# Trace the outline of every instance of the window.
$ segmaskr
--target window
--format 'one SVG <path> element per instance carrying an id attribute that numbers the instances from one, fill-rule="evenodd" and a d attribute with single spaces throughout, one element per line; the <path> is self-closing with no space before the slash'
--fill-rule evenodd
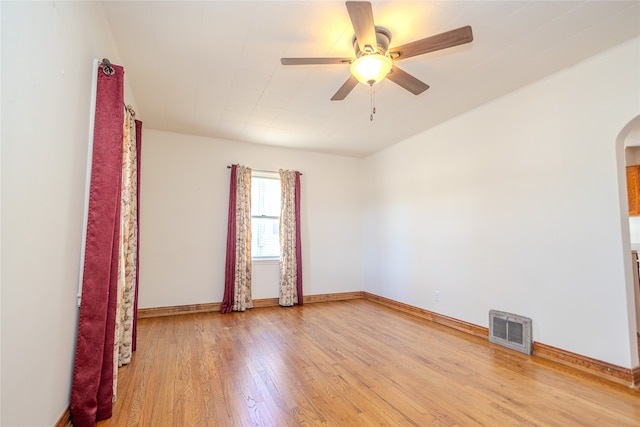
<path id="1" fill-rule="evenodd" d="M 251 184 L 251 231 L 252 235 L 251 250 L 252 258 L 279 258 L 280 254 L 280 246 L 279 237 L 281 192 L 279 174 L 275 173 L 271 173 L 253 172 Z"/>

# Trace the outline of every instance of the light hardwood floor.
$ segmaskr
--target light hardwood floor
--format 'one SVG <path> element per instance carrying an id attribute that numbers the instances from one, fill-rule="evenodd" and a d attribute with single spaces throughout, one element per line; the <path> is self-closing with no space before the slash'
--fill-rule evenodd
<path id="1" fill-rule="evenodd" d="M 539 358 L 504 349 L 479 338 L 392 310 L 374 302 L 358 300 L 321 303 L 289 308 L 273 307 L 228 314 L 206 313 L 139 320 L 138 349 L 131 364 L 120 369 L 117 400 L 112 419 L 98 423 L 98 427 L 117 426 L 447 426 L 640 426 L 640 392 L 593 377 Z"/>

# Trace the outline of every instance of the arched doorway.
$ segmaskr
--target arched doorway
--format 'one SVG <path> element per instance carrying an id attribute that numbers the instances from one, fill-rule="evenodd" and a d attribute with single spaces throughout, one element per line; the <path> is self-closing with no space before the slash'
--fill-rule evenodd
<path id="1" fill-rule="evenodd" d="M 635 342 L 632 342 L 631 350 L 631 358 L 635 365 L 640 366 L 639 354 L 640 350 L 640 288 L 638 276 L 638 256 L 631 255 L 634 250 L 640 255 L 640 215 L 629 215 L 629 207 L 626 170 L 628 166 L 640 165 L 640 115 L 627 123 L 618 135 L 616 142 L 617 161 L 619 172 L 622 236 L 625 263 L 626 291 L 629 311 L 629 322 L 630 330 L 635 332 Z"/>

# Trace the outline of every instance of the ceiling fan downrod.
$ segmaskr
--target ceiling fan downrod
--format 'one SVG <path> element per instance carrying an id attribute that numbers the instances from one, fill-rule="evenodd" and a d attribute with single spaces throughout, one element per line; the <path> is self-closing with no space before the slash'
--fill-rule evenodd
<path id="1" fill-rule="evenodd" d="M 375 104 L 375 80 L 371 80 L 367 83 L 370 85 L 371 89 L 371 95 L 370 102 L 371 106 L 370 121 L 373 121 L 374 114 L 376 113 Z"/>

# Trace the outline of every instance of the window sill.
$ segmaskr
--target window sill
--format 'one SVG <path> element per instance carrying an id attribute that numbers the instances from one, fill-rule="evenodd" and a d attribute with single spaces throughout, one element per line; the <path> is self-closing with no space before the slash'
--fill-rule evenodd
<path id="1" fill-rule="evenodd" d="M 260 257 L 262 258 L 252 258 L 252 265 L 279 265 L 280 259 L 278 258 L 264 258 Z"/>

